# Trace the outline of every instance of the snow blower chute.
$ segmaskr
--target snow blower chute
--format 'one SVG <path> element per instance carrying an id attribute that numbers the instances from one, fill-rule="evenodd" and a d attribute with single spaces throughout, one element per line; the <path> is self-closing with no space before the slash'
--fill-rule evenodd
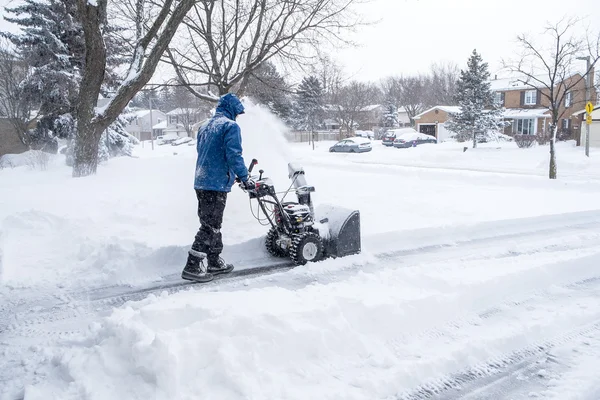
<path id="1" fill-rule="evenodd" d="M 361 249 L 360 222 L 360 214 L 358 210 L 349 210 L 331 206 L 322 206 L 315 209 L 312 204 L 311 193 L 315 191 L 314 187 L 307 184 L 303 168 L 297 165 L 288 163 L 289 178 L 293 181 L 286 192 L 277 192 L 271 179 L 263 176 L 264 171 L 260 170 L 258 176 L 252 175 L 255 185 L 254 189 L 244 189 L 243 185 L 239 186 L 253 199 L 257 200 L 257 212 L 252 214 L 258 221 L 265 225 L 271 225 L 266 237 L 265 245 L 268 252 L 272 255 L 278 257 L 290 257 L 296 265 L 302 265 L 308 262 L 314 262 L 327 258 L 335 258 L 360 253 Z M 284 202 L 285 198 L 294 187 L 297 202 Z M 250 174 L 258 162 L 254 158 L 249 167 Z M 260 216 L 261 211 L 265 218 Z M 283 196 L 279 199 L 278 194 Z"/>

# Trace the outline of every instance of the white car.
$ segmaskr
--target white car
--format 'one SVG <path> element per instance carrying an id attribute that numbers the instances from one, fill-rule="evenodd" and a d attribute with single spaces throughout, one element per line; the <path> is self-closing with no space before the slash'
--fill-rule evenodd
<path id="1" fill-rule="evenodd" d="M 178 146 L 183 144 L 188 143 L 194 140 L 193 138 L 189 137 L 182 137 L 177 139 L 172 142 L 171 143 L 172 146 Z"/>
<path id="2" fill-rule="evenodd" d="M 177 134 L 168 134 L 159 136 L 156 138 L 158 146 L 159 145 L 163 145 L 171 143 L 176 140 L 180 138 L 179 137 Z"/>

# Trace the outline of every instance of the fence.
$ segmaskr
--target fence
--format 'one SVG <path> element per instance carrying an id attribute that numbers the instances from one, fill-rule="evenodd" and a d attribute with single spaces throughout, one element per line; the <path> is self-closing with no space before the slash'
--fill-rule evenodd
<path id="1" fill-rule="evenodd" d="M 318 131 L 314 132 L 314 142 L 325 141 L 335 141 L 340 140 L 340 131 Z M 291 142 L 311 142 L 311 132 L 295 131 L 290 131 L 285 134 L 286 139 Z"/>

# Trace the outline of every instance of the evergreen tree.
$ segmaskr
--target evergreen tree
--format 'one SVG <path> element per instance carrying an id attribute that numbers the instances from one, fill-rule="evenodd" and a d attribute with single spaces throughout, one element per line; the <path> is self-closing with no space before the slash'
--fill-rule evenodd
<path id="1" fill-rule="evenodd" d="M 296 94 L 295 108 L 296 120 L 296 128 L 308 131 L 312 131 L 316 129 L 321 122 L 324 114 L 324 92 L 320 82 L 315 76 L 304 77 L 299 87 Z"/>
<path id="2" fill-rule="evenodd" d="M 457 86 L 456 100 L 460 108 L 460 112 L 450 114 L 451 119 L 447 124 L 449 130 L 455 132 L 458 140 L 467 140 L 472 137 L 474 149 L 479 139 L 494 137 L 496 132 L 507 124 L 502 119 L 502 109 L 498 108 L 494 101 L 494 96 L 490 88 L 488 65 L 484 63 L 480 55 L 474 50 L 468 61 L 468 68 L 461 71 Z"/>
<path id="3" fill-rule="evenodd" d="M 394 128 L 398 126 L 397 109 L 396 105 L 395 105 L 393 100 L 387 98 L 382 118 L 382 126 L 386 128 Z"/>
<path id="4" fill-rule="evenodd" d="M 31 146 L 55 153 L 58 147 L 57 139 L 73 139 L 78 126 L 74 118 L 81 80 L 81 75 L 85 62 L 85 46 L 81 24 L 77 19 L 77 0 L 25 0 L 21 5 L 5 10 L 15 16 L 4 18 L 20 26 L 22 31 L 17 34 L 6 32 L 1 33 L 14 44 L 24 62 L 31 67 L 31 72 L 21 84 L 27 99 L 37 105 L 40 117 L 35 129 L 29 132 Z M 123 45 L 116 35 L 108 34 L 107 45 L 111 50 L 108 57 L 113 68 L 107 71 L 102 94 L 106 95 L 113 89 L 117 79 L 115 69 L 125 61 L 119 54 Z M 121 119 L 116 121 L 107 131 L 110 143 L 122 144 L 123 154 L 130 154 L 129 142 L 135 142 L 135 138 L 127 134 L 124 130 L 125 121 Z M 115 34 L 116 28 L 108 26 L 107 31 Z M 113 151 L 104 154 L 120 154 L 113 145 Z"/>

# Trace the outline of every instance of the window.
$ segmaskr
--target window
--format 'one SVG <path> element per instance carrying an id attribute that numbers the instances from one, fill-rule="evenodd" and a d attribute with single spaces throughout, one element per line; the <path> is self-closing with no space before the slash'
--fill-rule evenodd
<path id="1" fill-rule="evenodd" d="M 527 105 L 533 105 L 537 104 L 537 91 L 535 90 L 529 90 L 531 91 L 526 91 L 525 94 L 524 104 Z"/>
<path id="2" fill-rule="evenodd" d="M 503 105 L 503 93 L 501 92 L 495 92 L 494 95 L 494 103 L 498 105 Z"/>
<path id="3" fill-rule="evenodd" d="M 535 119 L 513 119 L 513 134 L 531 135 L 535 134 L 534 128 L 535 128 Z"/>
<path id="4" fill-rule="evenodd" d="M 570 119 L 562 119 L 562 129 L 565 130 L 569 130 L 570 128 Z"/>
<path id="5" fill-rule="evenodd" d="M 565 102 L 565 107 L 571 107 L 572 103 L 572 92 L 568 92 L 566 93 Z"/>

